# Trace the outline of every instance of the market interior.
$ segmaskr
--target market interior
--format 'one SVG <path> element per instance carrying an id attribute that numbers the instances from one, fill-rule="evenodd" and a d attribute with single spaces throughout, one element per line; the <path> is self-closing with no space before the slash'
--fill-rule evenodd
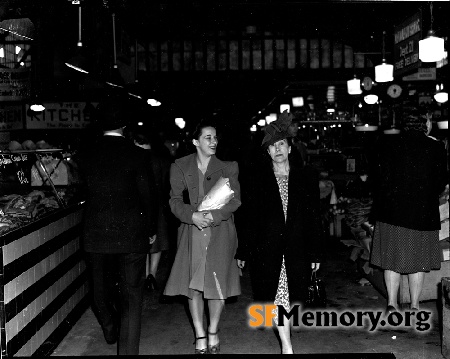
<path id="1" fill-rule="evenodd" d="M 0 0 L 0 242 L 2 250 L 0 267 L 1 357 L 37 354 L 64 356 L 115 355 L 114 348 L 103 342 L 99 325 L 89 306 L 89 288 L 80 246 L 79 231 L 83 205 L 83 182 L 78 170 L 77 153 L 89 149 L 100 133 L 95 122 L 95 106 L 111 93 L 118 94 L 129 104 L 130 124 L 127 129 L 143 128 L 172 161 L 188 153 L 191 133 L 200 119 L 207 117 L 217 120 L 220 138 L 217 157 L 238 162 L 243 178 L 260 146 L 263 128 L 286 109 L 294 115 L 296 139 L 305 146 L 308 163 L 320 172 L 321 202 L 328 235 L 327 260 L 321 274 L 327 286 L 329 308 L 384 308 L 385 288 L 381 272 L 369 267 L 371 229 L 363 226 L 371 210 L 370 171 L 372 151 L 379 136 L 396 136 L 403 129 L 398 117 L 403 103 L 411 100 L 433 112 L 432 136 L 444 144 L 448 152 L 448 2 L 357 2 L 232 1 L 202 2 L 127 0 Z M 300 353 L 393 353 L 398 358 L 450 358 L 450 344 L 444 344 L 450 337 L 450 316 L 443 322 L 441 294 L 437 287 L 442 277 L 450 276 L 449 239 L 441 240 L 443 254 L 442 270 L 430 274 L 423 298 L 424 307 L 433 312 L 433 329 L 425 333 L 383 329 L 376 332 L 336 330 L 325 332 L 294 331 L 293 336 Z M 164 257 L 157 278 L 161 288 L 146 293 L 141 354 L 191 354 L 191 329 L 182 300 L 167 302 L 160 295 L 172 263 L 174 246 Z M 248 272 L 242 278 L 244 294 L 231 303 L 224 316 L 224 353 L 278 353 L 277 339 L 262 331 L 246 331 L 246 308 L 251 300 Z M 419 52 L 419 41 L 426 38 L 430 29 L 444 42 L 440 59 L 426 62 Z M 376 76 L 376 67 L 385 62 L 393 65 L 393 79 L 382 80 Z M 34 103 L 42 104 L 44 109 L 31 110 Z"/>

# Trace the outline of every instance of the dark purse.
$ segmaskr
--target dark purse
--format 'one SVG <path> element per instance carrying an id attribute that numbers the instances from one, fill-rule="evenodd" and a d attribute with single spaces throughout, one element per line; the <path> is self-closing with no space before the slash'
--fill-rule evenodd
<path id="1" fill-rule="evenodd" d="M 316 271 L 312 271 L 310 283 L 307 289 L 307 294 L 306 307 L 315 308 L 322 308 L 326 307 L 326 294 L 324 282 L 320 279 L 316 277 Z"/>

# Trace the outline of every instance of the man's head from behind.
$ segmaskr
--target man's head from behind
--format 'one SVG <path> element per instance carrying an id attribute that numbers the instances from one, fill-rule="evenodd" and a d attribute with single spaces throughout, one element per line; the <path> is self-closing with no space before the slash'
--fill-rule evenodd
<path id="1" fill-rule="evenodd" d="M 98 127 L 103 131 L 107 131 L 118 130 L 122 129 L 127 126 L 129 118 L 128 110 L 128 106 L 126 102 L 123 98 L 116 96 L 110 96 L 100 102 L 96 109 L 95 114 L 95 118 L 94 120 Z"/>

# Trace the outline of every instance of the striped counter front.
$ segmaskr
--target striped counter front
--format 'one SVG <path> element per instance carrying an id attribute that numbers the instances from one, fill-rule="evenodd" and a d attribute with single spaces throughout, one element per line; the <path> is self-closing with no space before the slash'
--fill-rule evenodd
<path id="1" fill-rule="evenodd" d="M 80 246 L 80 240 L 83 206 L 79 204 L 53 213 L 41 219 L 10 232 L 0 237 L 1 250 L 0 257 L 0 338 L 1 358 L 5 357 L 38 355 L 43 356 L 50 354 L 75 323 L 88 306 L 88 277 Z"/>

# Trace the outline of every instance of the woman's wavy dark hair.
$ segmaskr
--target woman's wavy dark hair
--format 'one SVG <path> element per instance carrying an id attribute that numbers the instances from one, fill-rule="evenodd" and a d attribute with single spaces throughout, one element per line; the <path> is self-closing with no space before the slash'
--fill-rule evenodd
<path id="1" fill-rule="evenodd" d="M 422 106 L 418 106 L 412 103 L 408 103 L 402 106 L 402 119 L 403 129 L 406 131 L 418 131 L 426 133 L 427 131 L 427 120 L 431 115 L 427 108 Z"/>
<path id="2" fill-rule="evenodd" d="M 198 140 L 201 135 L 203 129 L 207 127 L 213 127 L 218 132 L 217 124 L 217 120 L 208 117 L 201 120 L 196 126 L 193 132 L 192 133 L 191 139 L 194 140 L 194 139 Z"/>

